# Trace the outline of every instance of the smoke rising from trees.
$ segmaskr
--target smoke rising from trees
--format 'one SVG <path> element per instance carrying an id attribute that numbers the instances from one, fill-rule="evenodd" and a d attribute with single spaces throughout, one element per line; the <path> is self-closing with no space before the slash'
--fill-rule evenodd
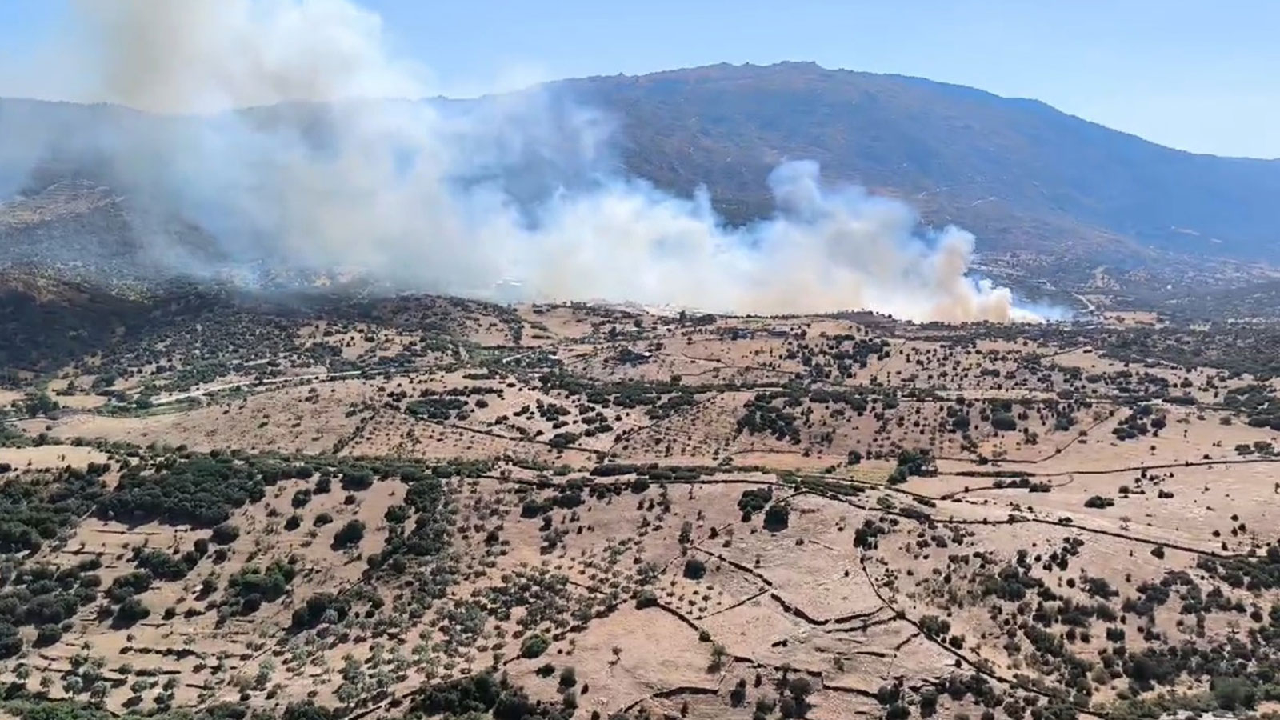
<path id="1" fill-rule="evenodd" d="M 429 72 L 389 50 L 379 17 L 347 0 L 74 0 L 73 23 L 61 40 L 78 76 L 90 80 L 86 100 L 120 104 L 158 116 L 83 141 L 146 214 L 175 213 L 210 232 L 225 259 L 299 269 L 350 269 L 372 274 L 401 288 L 483 296 L 502 286 L 529 299 L 630 301 L 727 312 L 786 313 L 871 309 L 910 319 L 955 321 L 1033 319 L 1034 315 L 1015 306 L 1010 291 L 968 277 L 974 237 L 955 227 L 920 235 L 916 213 L 899 201 L 871 196 L 860 188 L 825 184 L 816 164 L 802 160 L 781 164 L 769 178 L 777 208 L 774 216 L 742 228 L 725 227 L 704 192 L 682 199 L 609 169 L 610 119 L 544 88 L 460 104 L 434 100 Z M 209 272 L 208 262 L 192 259 L 153 233 L 147 244 L 176 271 Z"/>

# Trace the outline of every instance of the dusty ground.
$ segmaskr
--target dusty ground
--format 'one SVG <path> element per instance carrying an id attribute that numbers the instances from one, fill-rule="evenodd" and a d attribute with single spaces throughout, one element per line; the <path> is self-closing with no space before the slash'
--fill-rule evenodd
<path id="1" fill-rule="evenodd" d="M 15 410 L 1 458 L 7 484 L 53 494 L 76 473 L 106 462 L 102 491 L 108 499 L 134 484 L 162 486 L 176 463 L 262 461 L 318 471 L 305 477 L 257 478 L 262 494 L 230 507 L 225 523 L 193 523 L 182 508 L 153 511 L 146 522 L 123 522 L 96 500 L 34 551 L 14 554 L 14 567 L 70 567 L 91 559 L 103 590 L 136 574 L 142 550 L 177 558 L 231 524 L 236 537 L 193 559 L 180 578 L 154 581 L 134 595 L 151 613 L 128 627 L 112 620 L 120 601 L 101 592 L 62 622 L 59 641 L 45 642 L 38 621 L 18 624 L 23 650 L 0 663 L 5 678 L 52 697 L 89 698 L 114 711 L 240 702 L 277 711 L 301 699 L 378 717 L 495 670 L 533 699 L 583 718 L 620 714 L 698 718 L 908 716 L 1105 717 L 1166 689 L 1188 700 L 1210 689 L 1212 675 L 1177 667 L 1153 682 L 1147 666 L 1172 646 L 1212 654 L 1231 638 L 1269 638 L 1271 603 L 1279 601 L 1267 560 L 1277 519 L 1276 432 L 1227 394 L 1276 384 L 1215 368 L 1123 361 L 1078 338 L 1030 339 L 977 328 L 928 328 L 830 318 L 686 318 L 591 306 L 534 306 L 482 312 L 468 306 L 454 312 L 451 336 L 421 332 L 402 319 L 299 323 L 276 362 L 250 355 L 195 376 L 178 363 L 154 362 L 98 394 L 82 394 L 96 376 L 72 373 L 0 395 Z M 294 568 L 287 590 L 247 612 L 229 590 L 239 577 L 275 562 Z M 1260 639 L 1235 667 L 1245 675 L 1270 672 L 1273 660 Z M 345 608 L 301 624 L 294 615 L 326 592 Z M 174 488 L 187 504 L 220 503 L 214 486 Z M 25 419 L 19 410 L 42 391 L 62 406 Z M 337 531 L 356 520 L 364 537 L 338 548 Z M 1151 326 L 1152 317 L 1115 316 L 1113 327 Z M 366 487 L 342 487 L 365 472 L 378 477 Z M 1236 583 L 1225 563 L 1255 579 Z M 146 403 L 145 387 L 170 389 Z"/>

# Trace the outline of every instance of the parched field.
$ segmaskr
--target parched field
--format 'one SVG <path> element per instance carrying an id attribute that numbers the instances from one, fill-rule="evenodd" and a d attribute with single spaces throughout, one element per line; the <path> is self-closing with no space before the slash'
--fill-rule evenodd
<path id="1" fill-rule="evenodd" d="M 17 715 L 60 700 L 113 713 L 264 713 L 266 717 L 723 718 L 813 717 L 1154 718 L 1176 710 L 1264 711 L 1280 698 L 1280 552 L 1274 528 L 1280 512 L 1280 402 L 1268 370 L 1227 365 L 1202 330 L 1160 326 L 916 326 L 874 317 L 727 318 L 589 305 L 503 307 L 439 298 L 399 298 L 303 309 L 241 308 L 164 319 L 86 348 L 51 348 L 6 390 L 0 490 L 0 671 Z"/>

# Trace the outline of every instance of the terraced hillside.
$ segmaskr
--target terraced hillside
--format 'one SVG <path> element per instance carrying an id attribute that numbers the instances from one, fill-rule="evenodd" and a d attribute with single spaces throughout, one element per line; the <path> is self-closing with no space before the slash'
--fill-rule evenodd
<path id="1" fill-rule="evenodd" d="M 70 342 L 29 345 L 5 380 L 0 485 L 0 539 L 5 557 L 0 603 L 0 675 L 8 682 L 3 711 L 21 718 L 88 715 L 540 718 L 1157 717 L 1172 710 L 1266 711 L 1273 703 L 1280 546 L 1274 545 L 1276 435 L 1280 414 L 1263 327 L 1249 330 L 1259 354 L 1225 351 L 1230 333 L 1116 317 L 1106 326 L 916 326 L 874 316 L 755 318 L 654 314 L 620 306 L 497 306 L 430 296 L 371 299 L 316 294 L 287 303 L 173 288 L 172 295 L 120 298 L 113 331 L 96 330 L 103 305 L 54 282 L 31 280 L 9 296 L 74 332 Z"/>

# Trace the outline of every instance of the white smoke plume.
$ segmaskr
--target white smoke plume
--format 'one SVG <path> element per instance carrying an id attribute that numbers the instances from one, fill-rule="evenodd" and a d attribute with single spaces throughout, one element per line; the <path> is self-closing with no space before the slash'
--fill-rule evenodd
<path id="1" fill-rule="evenodd" d="M 553 92 L 532 90 L 463 107 L 421 100 L 433 95 L 429 73 L 388 49 L 380 17 L 347 0 L 75 0 L 75 49 L 94 99 L 166 116 L 105 141 L 112 172 L 152 206 L 174 209 L 210 231 L 230 258 L 256 258 L 303 268 L 357 268 L 406 288 L 484 296 L 506 281 L 532 299 L 628 301 L 739 313 L 805 313 L 869 308 L 908 319 L 956 321 L 1035 319 L 1015 305 L 1010 291 L 968 277 L 974 237 L 954 227 L 919 237 L 916 213 L 899 201 L 870 196 L 860 188 L 824 186 L 815 163 L 790 161 L 769 177 L 777 208 L 774 217 L 743 228 L 728 228 L 717 218 L 704 192 L 689 200 L 661 192 L 645 182 L 602 172 L 610 129 L 609 118 L 561 101 Z M 169 248 L 157 247 L 173 263 L 182 259 Z"/>

